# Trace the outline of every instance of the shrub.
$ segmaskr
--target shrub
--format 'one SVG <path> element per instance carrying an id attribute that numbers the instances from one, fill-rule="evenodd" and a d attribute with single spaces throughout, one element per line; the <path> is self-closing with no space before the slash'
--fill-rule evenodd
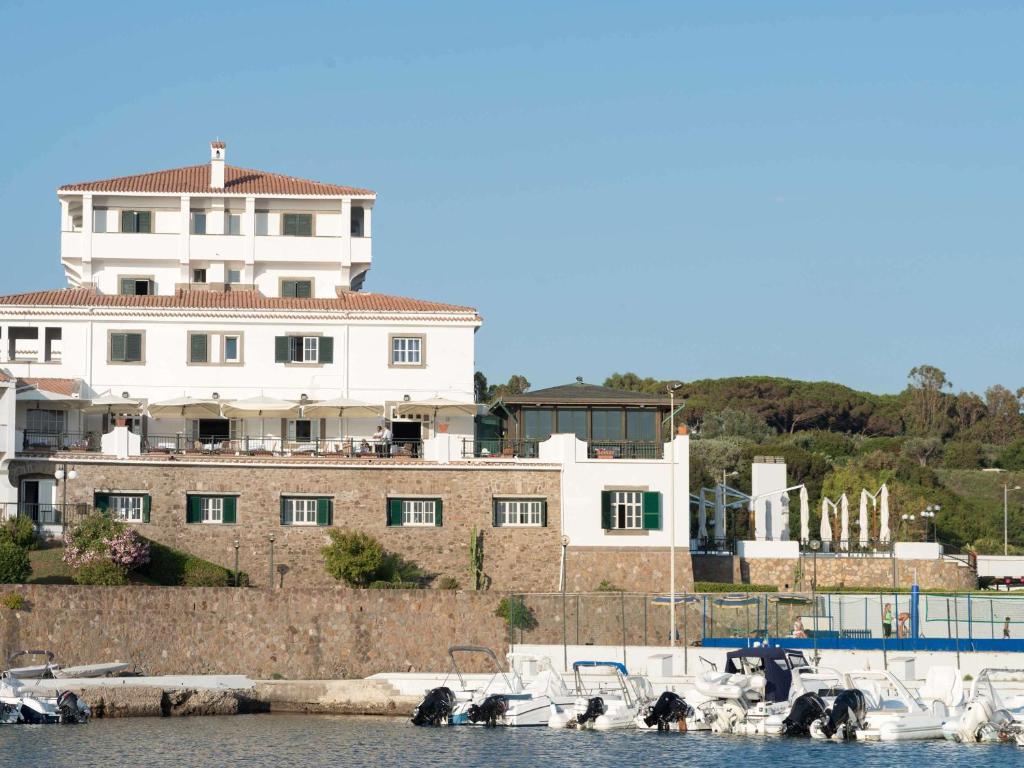
<path id="1" fill-rule="evenodd" d="M 82 585 L 121 586 L 127 583 L 127 577 L 124 568 L 110 560 L 102 559 L 96 559 L 77 566 L 72 577 L 76 583 Z"/>
<path id="2" fill-rule="evenodd" d="M 456 590 L 460 589 L 459 581 L 455 578 L 451 576 L 442 576 L 437 583 L 436 588 L 442 590 Z"/>
<path id="3" fill-rule="evenodd" d="M 25 596 L 16 592 L 8 592 L 0 596 L 0 605 L 12 610 L 20 610 L 24 608 L 26 604 Z"/>
<path id="4" fill-rule="evenodd" d="M 538 624 L 533 611 L 525 602 L 523 598 L 518 596 L 501 598 L 496 610 L 495 615 L 505 620 L 511 629 L 531 630 L 536 628 Z"/>
<path id="5" fill-rule="evenodd" d="M 1005 447 L 999 455 L 998 461 L 998 465 L 1002 468 L 1010 470 L 1019 470 L 1024 469 L 1024 439 L 1018 439 Z"/>
<path id="6" fill-rule="evenodd" d="M 0 539 L 0 583 L 25 583 L 31 574 L 31 565 L 28 554 L 28 550 L 9 539 Z"/>
<path id="7" fill-rule="evenodd" d="M 339 530 L 332 530 L 329 534 L 331 542 L 321 550 L 324 557 L 324 566 L 328 573 L 336 579 L 356 587 L 365 586 L 380 579 L 380 572 L 384 563 L 384 551 L 380 542 L 365 533 Z"/>
<path id="8" fill-rule="evenodd" d="M 776 585 L 755 584 L 742 584 L 715 582 L 695 582 L 693 592 L 698 593 L 772 593 L 780 591 Z"/>
<path id="9" fill-rule="evenodd" d="M 954 441 L 946 444 L 943 453 L 943 466 L 949 469 L 977 469 L 984 464 L 984 452 L 981 443 L 970 441 Z"/>
<path id="10" fill-rule="evenodd" d="M 191 558 L 186 561 L 183 576 L 183 585 L 194 587 L 221 587 L 228 586 L 232 583 L 231 574 L 228 570 L 214 563 L 196 558 Z"/>
<path id="11" fill-rule="evenodd" d="M 415 589 L 419 588 L 419 584 L 417 582 L 395 581 L 378 580 L 372 582 L 367 586 L 371 589 Z"/>
<path id="12" fill-rule="evenodd" d="M 16 544 L 26 549 L 35 549 L 38 545 L 38 538 L 35 530 L 35 526 L 30 518 L 26 516 L 19 516 L 6 522 L 0 529 L 0 537 L 11 540 Z"/>
<path id="13" fill-rule="evenodd" d="M 65 533 L 64 540 L 65 548 L 63 561 L 76 570 L 100 561 L 107 561 L 119 568 L 123 574 L 149 562 L 150 558 L 150 544 L 134 530 L 116 521 L 95 513 L 85 518 L 76 526 Z"/>
<path id="14" fill-rule="evenodd" d="M 607 580 L 602 580 L 596 588 L 595 592 L 622 592 L 625 591 Z"/>

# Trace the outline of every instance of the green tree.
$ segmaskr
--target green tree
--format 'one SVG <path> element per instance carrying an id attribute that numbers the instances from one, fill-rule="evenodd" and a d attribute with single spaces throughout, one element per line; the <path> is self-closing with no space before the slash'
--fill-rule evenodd
<path id="1" fill-rule="evenodd" d="M 0 538 L 0 583 L 25 583 L 31 574 L 31 566 L 27 548 L 20 546 L 9 537 Z"/>
<path id="2" fill-rule="evenodd" d="M 330 543 L 321 550 L 324 557 L 324 565 L 327 572 L 336 579 L 356 587 L 365 587 L 376 579 L 384 564 L 385 558 L 383 547 L 380 542 L 365 533 L 335 529 L 329 532 Z"/>
<path id="3" fill-rule="evenodd" d="M 755 414 L 732 408 L 727 408 L 718 412 L 709 412 L 705 414 L 700 427 L 700 434 L 702 438 L 713 438 L 733 437 L 757 442 L 761 442 L 775 435 L 775 431 L 767 425 L 761 417 Z"/>
<path id="4" fill-rule="evenodd" d="M 920 466 L 924 467 L 928 465 L 929 460 L 939 455 L 943 448 L 942 441 L 936 437 L 922 437 L 908 439 L 903 446 L 903 454 L 919 462 Z"/>
<path id="5" fill-rule="evenodd" d="M 987 389 L 985 395 L 986 416 L 985 421 L 985 429 L 987 441 L 998 444 L 1006 444 L 1021 436 L 1022 432 L 1022 423 L 1018 396 L 1005 387 L 997 384 Z"/>
<path id="6" fill-rule="evenodd" d="M 531 385 L 528 379 L 524 376 L 517 374 L 511 376 L 507 383 L 496 385 L 491 388 L 489 400 L 492 400 L 511 395 L 521 395 L 526 393 L 529 389 Z"/>
<path id="7" fill-rule="evenodd" d="M 603 386 L 614 389 L 652 394 L 664 394 L 668 383 L 648 377 L 643 378 L 632 372 L 626 373 L 613 373 L 603 381 Z"/>
<path id="8" fill-rule="evenodd" d="M 951 425 L 950 412 L 954 399 L 948 392 L 952 385 L 944 371 L 932 365 L 921 365 L 912 369 L 908 375 L 909 383 L 909 422 L 916 436 L 941 438 L 946 435 Z"/>
<path id="9" fill-rule="evenodd" d="M 485 403 L 489 401 L 490 390 L 487 379 L 484 373 L 480 371 L 476 371 L 474 375 L 474 395 L 476 403 Z"/>

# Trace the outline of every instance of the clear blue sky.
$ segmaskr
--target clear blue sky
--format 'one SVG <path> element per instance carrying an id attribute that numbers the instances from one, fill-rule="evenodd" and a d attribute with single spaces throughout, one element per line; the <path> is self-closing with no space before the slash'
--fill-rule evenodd
<path id="1" fill-rule="evenodd" d="M 946 370 L 957 389 L 1024 385 L 1021 230 L 1024 111 L 1024 7 L 1017 3 L 792 2 L 230 3 L 39 4 L 0 2 L 0 78 L 5 106 L 0 124 L 0 265 L 5 293 L 59 285 L 57 185 L 207 161 L 212 137 L 227 139 L 230 163 L 377 189 L 374 254 L 367 290 L 472 304 L 486 317 L 477 341 L 477 365 L 494 381 L 522 372 L 538 387 L 620 371 L 685 380 L 751 373 L 834 380 L 872 391 L 898 391 L 912 365 L 929 362 Z"/>

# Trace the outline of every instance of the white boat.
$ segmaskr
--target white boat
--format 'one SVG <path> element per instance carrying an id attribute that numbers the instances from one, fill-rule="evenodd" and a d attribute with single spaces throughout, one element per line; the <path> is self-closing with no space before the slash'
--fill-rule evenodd
<path id="1" fill-rule="evenodd" d="M 942 725 L 949 715 L 942 709 L 929 709 L 891 672 L 879 670 L 864 670 L 842 674 L 844 690 L 835 698 L 827 715 L 812 725 L 810 731 L 812 738 L 841 740 L 886 741 L 921 740 L 943 738 Z"/>
<path id="2" fill-rule="evenodd" d="M 501 669 L 496 656 L 491 649 L 480 646 L 452 646 L 447 650 L 451 663 L 451 671 L 440 687 L 430 690 L 414 713 L 412 722 L 417 725 L 470 725 L 518 727 L 547 725 L 552 702 L 569 706 L 574 699 L 548 658 L 510 652 L 507 657 L 509 668 L 507 672 Z M 466 678 L 458 663 L 457 654 L 481 657 L 494 669 L 487 683 L 472 685 Z M 524 684 L 519 670 L 529 666 L 534 674 L 529 684 Z M 446 685 L 453 676 L 456 684 L 454 689 Z"/>
<path id="3" fill-rule="evenodd" d="M 711 665 L 695 679 L 694 688 L 706 700 L 694 706 L 700 717 L 715 733 L 755 735 L 776 735 L 782 732 L 782 723 L 791 710 L 792 693 L 803 694 L 796 671 L 811 668 L 802 652 L 771 646 L 758 646 L 729 652 L 726 657 L 725 671 L 719 672 Z M 794 690 L 794 680 L 799 683 Z"/>
<path id="4" fill-rule="evenodd" d="M 625 665 L 619 662 L 599 661 L 575 661 L 573 665 L 576 698 L 570 705 L 563 705 L 552 702 L 548 723 L 549 727 L 558 729 L 607 730 L 633 728 L 637 727 L 639 716 L 654 700 L 652 688 L 647 678 L 641 675 L 629 675 Z"/>
<path id="5" fill-rule="evenodd" d="M 60 664 L 54 663 L 54 654 L 50 651 L 21 651 L 13 654 L 7 659 L 9 665 L 17 658 L 24 655 L 30 656 L 41 655 L 46 656 L 46 661 L 40 664 L 18 667 L 9 666 L 7 671 L 19 679 L 71 679 L 100 677 L 117 674 L 128 669 L 130 664 L 121 662 L 116 662 L 81 665 L 66 667 Z"/>
<path id="6" fill-rule="evenodd" d="M 984 668 L 972 683 L 970 694 L 964 709 L 948 720 L 943 727 L 943 735 L 948 740 L 966 743 L 985 742 L 1015 742 L 1024 747 L 1024 696 L 1017 696 L 1004 700 L 997 689 L 997 684 L 1008 679 L 1017 684 L 1024 680 L 1024 668 Z"/>

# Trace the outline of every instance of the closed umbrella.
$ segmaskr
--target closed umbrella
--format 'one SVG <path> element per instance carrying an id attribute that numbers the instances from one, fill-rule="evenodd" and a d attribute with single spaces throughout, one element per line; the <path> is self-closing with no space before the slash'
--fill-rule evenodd
<path id="1" fill-rule="evenodd" d="M 868 499 L 868 493 L 866 489 L 862 489 L 859 508 L 859 543 L 862 548 L 867 548 L 869 541 Z"/>
<path id="2" fill-rule="evenodd" d="M 704 491 L 705 490 L 701 489 L 698 508 L 698 526 L 699 524 L 698 537 L 702 540 L 706 540 L 708 535 L 707 528 L 707 522 L 706 501 Z"/>
<path id="3" fill-rule="evenodd" d="M 822 498 L 821 513 L 820 535 L 823 542 L 831 542 L 833 534 L 829 518 L 829 507 L 830 501 L 826 498 Z"/>
<path id="4" fill-rule="evenodd" d="M 840 499 L 841 527 L 841 537 L 840 542 L 842 550 L 849 550 L 849 503 L 847 495 L 843 493 Z"/>
<path id="5" fill-rule="evenodd" d="M 880 490 L 880 530 L 879 537 L 881 542 L 889 542 L 891 535 L 889 524 L 889 494 L 887 486 L 883 484 Z"/>
<path id="6" fill-rule="evenodd" d="M 726 528 L 725 501 L 724 488 L 721 484 L 715 487 L 715 507 L 714 528 L 716 541 L 724 542 L 727 533 Z"/>
<path id="7" fill-rule="evenodd" d="M 800 505 L 800 519 L 801 523 L 800 534 L 800 540 L 803 542 L 809 541 L 809 500 L 807 490 L 805 486 L 801 486 L 799 495 Z"/>

